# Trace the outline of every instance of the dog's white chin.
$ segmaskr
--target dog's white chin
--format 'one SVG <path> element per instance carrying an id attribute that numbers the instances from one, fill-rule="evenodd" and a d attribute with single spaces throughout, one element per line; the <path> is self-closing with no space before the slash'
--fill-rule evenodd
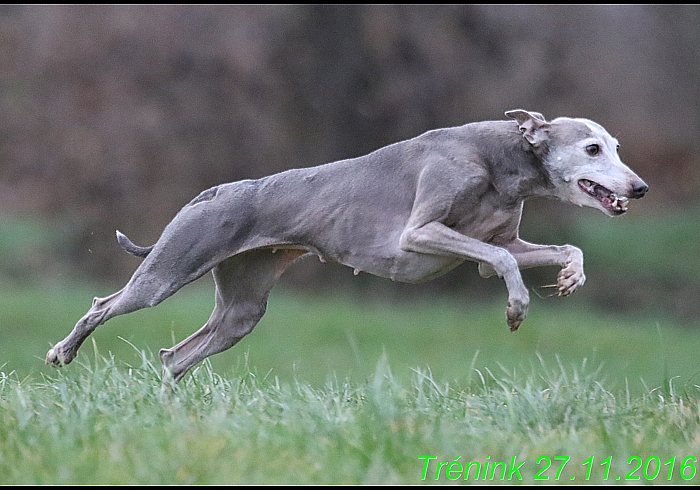
<path id="1" fill-rule="evenodd" d="M 599 209 L 607 215 L 613 217 L 619 216 L 627 212 L 627 209 L 609 209 L 603 206 L 597 206 L 598 210 Z"/>

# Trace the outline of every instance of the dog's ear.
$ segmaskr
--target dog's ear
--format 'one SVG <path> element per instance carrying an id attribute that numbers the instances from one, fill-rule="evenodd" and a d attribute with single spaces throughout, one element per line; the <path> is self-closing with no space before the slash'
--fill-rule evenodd
<path id="1" fill-rule="evenodd" d="M 505 116 L 515 119 L 518 123 L 519 129 L 523 135 L 531 144 L 536 146 L 547 138 L 547 130 L 550 125 L 542 114 L 537 112 L 528 111 L 520 109 L 505 112 Z"/>

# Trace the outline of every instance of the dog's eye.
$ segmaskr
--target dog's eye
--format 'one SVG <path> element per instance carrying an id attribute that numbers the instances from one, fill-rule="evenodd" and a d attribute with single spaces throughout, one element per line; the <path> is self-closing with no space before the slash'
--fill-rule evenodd
<path id="1" fill-rule="evenodd" d="M 616 147 L 616 151 L 619 152 L 620 147 L 619 143 Z"/>
<path id="2" fill-rule="evenodd" d="M 589 155 L 593 156 L 597 155 L 600 151 L 600 146 L 597 144 L 591 144 L 586 147 L 586 151 Z"/>

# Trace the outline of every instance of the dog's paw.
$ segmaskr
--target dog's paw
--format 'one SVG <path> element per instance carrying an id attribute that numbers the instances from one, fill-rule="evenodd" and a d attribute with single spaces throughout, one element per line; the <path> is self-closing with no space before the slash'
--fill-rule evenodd
<path id="1" fill-rule="evenodd" d="M 558 296 L 566 296 L 571 294 L 584 285 L 586 278 L 582 268 L 573 262 L 561 270 L 558 275 L 558 279 L 557 283 L 558 287 Z"/>
<path id="2" fill-rule="evenodd" d="M 509 299 L 508 305 L 506 311 L 507 323 L 511 332 L 518 330 L 518 329 L 526 317 L 528 308 L 528 301 L 524 301 L 512 299 Z"/>
<path id="3" fill-rule="evenodd" d="M 73 360 L 74 356 L 70 356 L 63 347 L 61 343 L 59 343 L 47 352 L 45 362 L 56 367 L 61 367 L 68 364 Z"/>
<path id="4" fill-rule="evenodd" d="M 60 359 L 58 350 L 54 347 L 49 350 L 46 355 L 45 362 L 47 364 L 59 367 L 63 365 L 63 363 Z"/>

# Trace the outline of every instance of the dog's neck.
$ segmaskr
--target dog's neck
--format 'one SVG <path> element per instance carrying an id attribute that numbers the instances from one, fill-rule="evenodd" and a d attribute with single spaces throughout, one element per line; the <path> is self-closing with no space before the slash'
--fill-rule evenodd
<path id="1" fill-rule="evenodd" d="M 512 131 L 504 132 L 491 132 L 488 127 L 479 135 L 484 143 L 482 158 L 490 173 L 493 185 L 500 194 L 510 196 L 514 199 L 521 200 L 536 196 L 545 197 L 556 197 L 556 190 L 546 163 L 548 152 L 546 145 L 539 147 L 533 147 L 521 135 L 517 129 L 517 125 L 513 125 Z"/>

